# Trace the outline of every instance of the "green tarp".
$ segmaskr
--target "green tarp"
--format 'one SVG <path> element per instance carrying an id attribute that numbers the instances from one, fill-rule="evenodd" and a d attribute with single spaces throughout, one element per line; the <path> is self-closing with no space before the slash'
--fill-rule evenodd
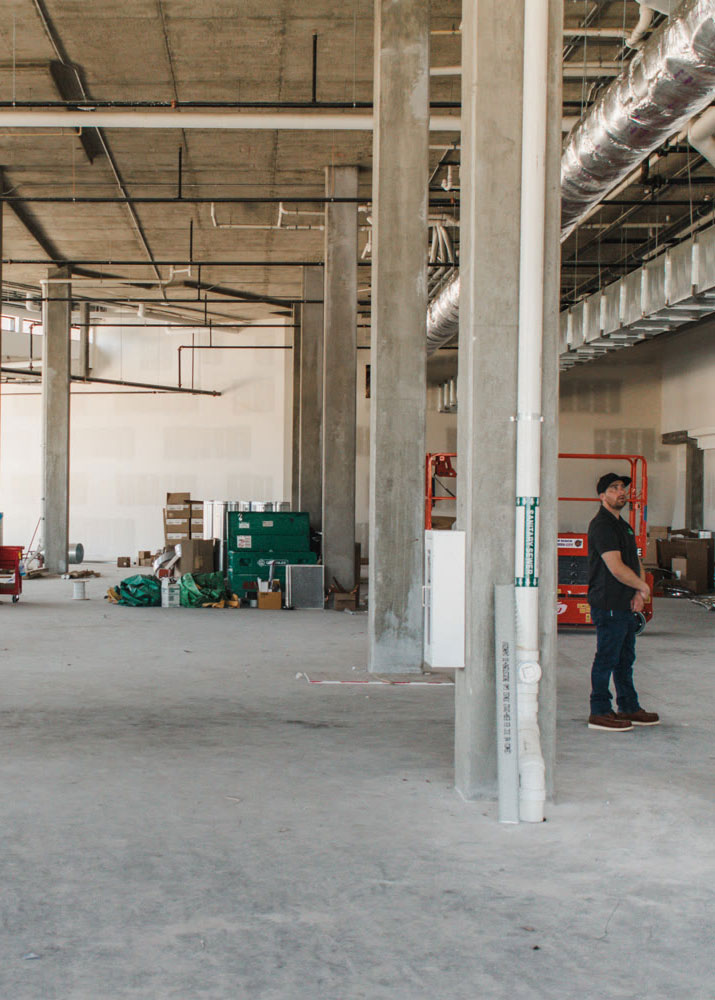
<path id="1" fill-rule="evenodd" d="M 155 576 L 141 575 L 136 575 L 127 578 L 120 583 L 116 589 L 119 598 L 118 603 L 121 605 L 138 607 L 161 606 L 161 583 Z"/>
<path id="2" fill-rule="evenodd" d="M 205 604 L 212 604 L 217 603 L 229 596 L 226 589 L 223 573 L 192 574 L 184 573 L 180 580 L 180 603 L 182 607 L 201 607 Z"/>

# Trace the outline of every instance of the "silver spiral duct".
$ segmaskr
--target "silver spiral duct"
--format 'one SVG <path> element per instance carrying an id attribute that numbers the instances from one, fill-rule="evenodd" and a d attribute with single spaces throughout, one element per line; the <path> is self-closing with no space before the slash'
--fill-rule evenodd
<path id="1" fill-rule="evenodd" d="M 457 334 L 459 330 L 459 306 L 460 284 L 459 274 L 455 273 L 428 306 L 427 321 L 427 351 L 428 357 L 443 344 Z"/>
<path id="2" fill-rule="evenodd" d="M 715 0 L 685 0 L 670 21 L 664 23 L 629 63 L 624 73 L 609 86 L 567 139 L 561 163 L 562 220 L 562 239 L 566 238 L 585 215 L 652 152 L 715 99 Z M 440 292 L 429 306 L 427 322 L 427 355 L 458 333 L 459 278 L 457 274 Z"/>
<path id="3" fill-rule="evenodd" d="M 607 88 L 586 116 L 571 132 L 564 148 L 561 170 L 562 211 L 562 240 L 567 237 L 587 212 L 649 155 L 712 101 L 715 94 L 715 0 L 684 0 L 670 21 L 664 23 L 629 63 L 624 73 Z"/>

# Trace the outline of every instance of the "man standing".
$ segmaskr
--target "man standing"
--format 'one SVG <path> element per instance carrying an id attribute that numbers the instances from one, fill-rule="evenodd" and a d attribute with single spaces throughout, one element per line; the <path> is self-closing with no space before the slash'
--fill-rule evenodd
<path id="1" fill-rule="evenodd" d="M 600 510 L 590 523 L 588 533 L 589 559 L 589 583 L 588 596 L 592 620 L 596 626 L 597 648 L 592 668 L 589 728 L 616 732 L 629 731 L 634 725 L 654 725 L 659 723 L 659 715 L 641 709 L 633 682 L 633 665 L 635 660 L 636 612 L 642 611 L 650 593 L 639 559 L 633 529 L 619 516 L 627 501 L 626 487 L 632 482 L 629 477 L 608 473 L 599 478 L 597 490 L 601 504 Z M 613 675 L 619 712 L 612 712 L 610 684 Z"/>

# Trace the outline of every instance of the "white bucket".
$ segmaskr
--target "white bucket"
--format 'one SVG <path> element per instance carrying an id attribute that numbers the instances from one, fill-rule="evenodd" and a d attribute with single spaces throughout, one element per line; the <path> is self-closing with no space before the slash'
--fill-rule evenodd
<path id="1" fill-rule="evenodd" d="M 72 600 L 87 600 L 85 589 L 85 581 L 81 580 L 75 580 L 73 583 L 73 591 Z"/>

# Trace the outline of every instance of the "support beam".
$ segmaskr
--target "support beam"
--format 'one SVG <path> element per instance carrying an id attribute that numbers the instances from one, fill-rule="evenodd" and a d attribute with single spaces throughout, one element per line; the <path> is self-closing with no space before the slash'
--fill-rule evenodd
<path id="1" fill-rule="evenodd" d="M 79 326 L 80 335 L 79 352 L 79 364 L 78 369 L 79 375 L 83 378 L 88 378 L 90 371 L 90 302 L 82 302 L 79 309 L 80 313 Z"/>
<path id="2" fill-rule="evenodd" d="M 357 269 L 357 206 L 353 204 L 331 204 L 326 209 L 325 236 L 325 280 L 323 383 L 323 489 L 322 506 L 323 556 L 326 584 L 336 577 L 342 586 L 349 589 L 354 585 L 355 515 Z M 326 194 L 351 197 L 357 195 L 358 167 L 328 167 L 326 171 Z"/>
<path id="3" fill-rule="evenodd" d="M 301 403 L 299 419 L 300 448 L 299 509 L 310 513 L 311 527 L 317 531 L 322 531 L 322 446 L 324 305 L 322 301 L 324 290 L 322 265 L 303 268 L 303 298 L 301 326 L 300 391 Z"/>
<path id="4" fill-rule="evenodd" d="M 423 662 L 424 473 L 426 400 L 427 220 L 429 162 L 429 0 L 375 0 L 375 137 L 373 155 L 373 242 L 370 494 L 369 671 L 382 673 L 421 672 Z"/>
<path id="5" fill-rule="evenodd" d="M 555 785 L 556 721 L 557 693 L 556 670 L 557 646 L 557 620 L 554 607 L 557 588 L 559 376 L 560 220 L 560 163 L 562 144 L 560 129 L 562 82 L 559 70 L 563 25 L 563 0 L 549 0 L 548 105 L 546 154 L 546 171 L 544 307 L 542 370 L 542 456 L 540 493 L 539 622 L 540 661 L 542 669 L 538 705 L 541 746 L 546 772 L 546 798 L 553 797 Z"/>
<path id="6" fill-rule="evenodd" d="M 43 539 L 46 568 L 52 572 L 65 573 L 68 567 L 69 487 L 70 369 L 70 352 L 71 292 L 69 268 L 64 267 L 48 271 L 49 282 L 44 285 L 42 394 L 43 412 Z M 64 279 L 66 284 L 57 283 L 57 279 Z"/>
<path id="7" fill-rule="evenodd" d="M 300 382 L 301 332 L 301 308 L 295 304 L 292 311 L 293 315 L 292 387 L 292 419 L 291 423 L 292 431 L 291 441 L 292 447 L 291 478 L 291 510 L 296 511 L 301 509 L 299 503 L 300 445 L 300 409 L 301 405 Z"/>
<path id="8" fill-rule="evenodd" d="M 520 221 L 523 49 L 523 7 L 494 0 L 464 0 L 462 42 L 463 83 L 461 196 L 462 200 L 459 334 L 458 425 L 459 480 L 458 527 L 466 532 L 466 628 L 465 669 L 456 674 L 455 753 L 455 780 L 458 791 L 466 800 L 496 794 L 496 723 L 494 669 L 494 586 L 514 582 L 515 415 L 516 411 Z"/>

